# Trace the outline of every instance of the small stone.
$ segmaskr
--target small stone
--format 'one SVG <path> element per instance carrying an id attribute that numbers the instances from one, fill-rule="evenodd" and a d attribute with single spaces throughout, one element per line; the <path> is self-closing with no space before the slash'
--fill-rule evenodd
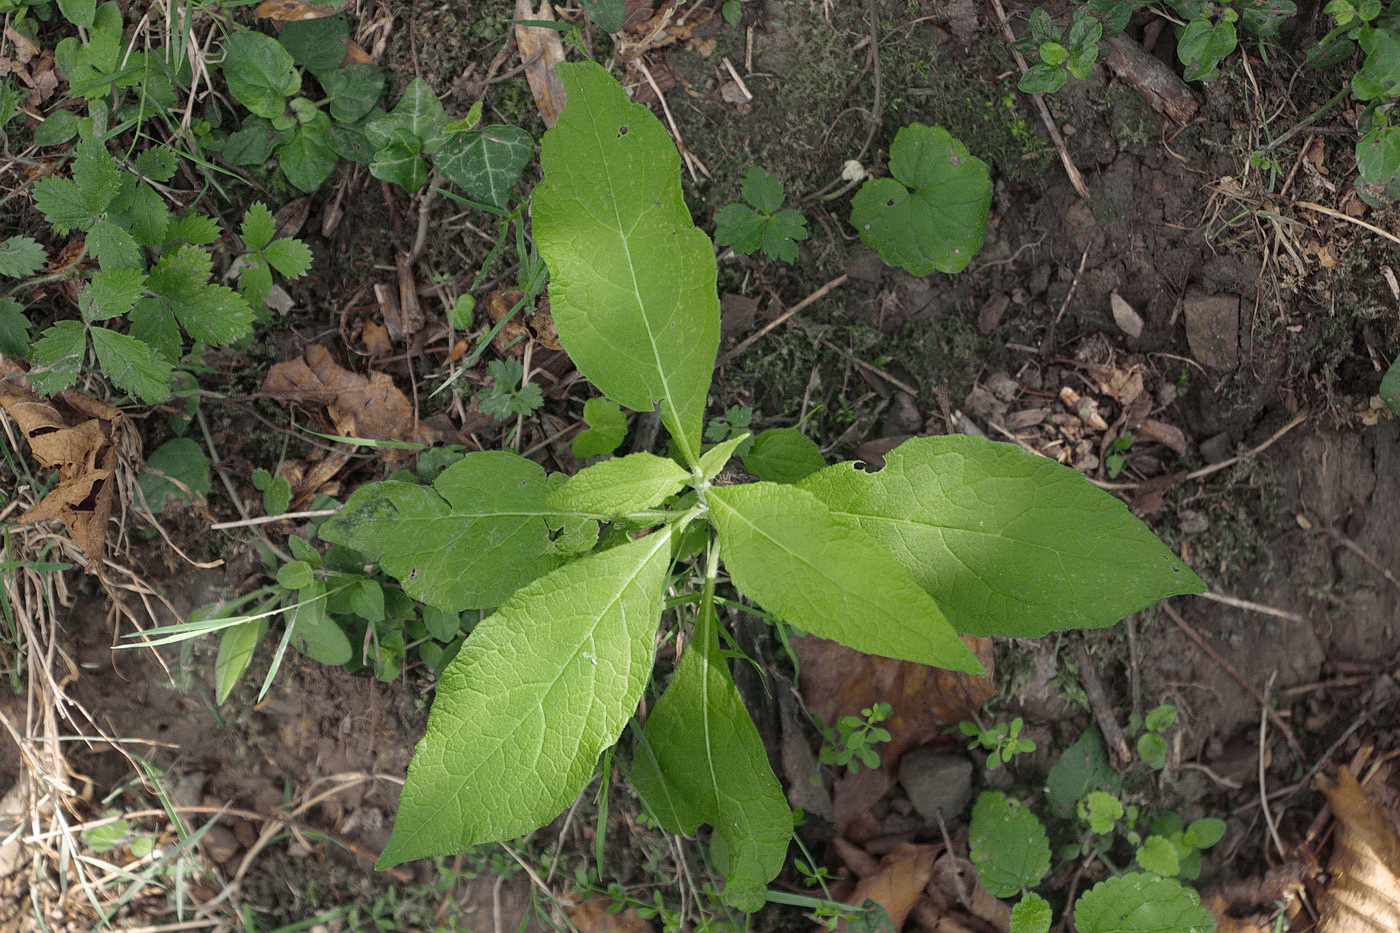
<path id="1" fill-rule="evenodd" d="M 899 770 L 899 780 L 914 807 L 925 819 L 936 820 L 940 811 L 945 820 L 955 819 L 963 813 L 972 801 L 973 762 L 962 754 L 946 752 L 930 746 L 921 746 L 908 751 L 902 758 Z"/>
<path id="2" fill-rule="evenodd" d="M 1205 295 L 1197 291 L 1189 291 L 1183 300 L 1183 309 L 1188 342 L 1195 359 L 1206 367 L 1218 371 L 1227 372 L 1235 369 L 1239 362 L 1240 298 L 1230 295 Z"/>
<path id="3" fill-rule="evenodd" d="M 1204 533 L 1209 529 L 1210 524 L 1205 514 L 1199 511 L 1190 509 L 1183 509 L 1179 511 L 1180 531 L 1186 535 L 1192 535 Z"/>
<path id="4" fill-rule="evenodd" d="M 1113 318 L 1120 330 L 1128 336 L 1135 339 L 1141 336 L 1144 324 L 1143 320 L 1133 307 L 1115 291 L 1110 294 L 1110 302 Z"/>
<path id="5" fill-rule="evenodd" d="M 1228 459 L 1233 455 L 1234 442 L 1228 432 L 1222 432 L 1207 439 L 1200 444 L 1200 451 L 1205 460 L 1210 463 L 1218 463 Z"/>
<path id="6" fill-rule="evenodd" d="M 979 312 L 978 321 L 979 331 L 984 334 L 991 334 L 1001 322 L 1011 303 L 1010 297 L 1003 293 L 998 293 L 987 300 L 982 306 Z"/>

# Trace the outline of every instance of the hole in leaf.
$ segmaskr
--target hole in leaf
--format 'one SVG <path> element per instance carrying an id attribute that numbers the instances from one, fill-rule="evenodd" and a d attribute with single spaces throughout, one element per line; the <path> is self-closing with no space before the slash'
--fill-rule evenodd
<path id="1" fill-rule="evenodd" d="M 617 137 L 621 138 L 628 135 L 629 130 L 628 126 L 624 124 L 620 126 L 617 132 Z"/>
<path id="2" fill-rule="evenodd" d="M 886 200 L 886 207 L 893 208 L 895 205 L 895 200 L 892 198 Z"/>

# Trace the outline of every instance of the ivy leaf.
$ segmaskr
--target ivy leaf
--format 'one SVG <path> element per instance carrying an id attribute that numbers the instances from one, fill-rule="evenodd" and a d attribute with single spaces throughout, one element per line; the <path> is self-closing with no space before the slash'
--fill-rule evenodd
<path id="1" fill-rule="evenodd" d="M 413 858 L 455 853 L 484 842 L 509 839 L 548 823 L 573 801 L 593 775 L 600 752 L 614 744 L 636 708 L 651 673 L 655 633 L 670 556 L 670 528 L 565 565 L 519 590 L 474 630 L 441 678 L 427 727 L 408 772 L 393 833 L 377 864 L 384 869 Z"/>
<path id="2" fill-rule="evenodd" d="M 72 385 L 78 374 L 87 349 L 87 327 L 80 321 L 61 321 L 47 328 L 34 343 L 30 351 L 30 360 L 34 367 L 27 376 L 42 393 L 52 395 Z"/>
<path id="3" fill-rule="evenodd" d="M 461 186 L 469 198 L 502 209 L 508 205 L 511 192 L 534 153 L 534 141 L 524 130 L 514 126 L 493 125 L 476 130 L 455 134 L 434 157 L 434 167 L 445 177 Z"/>
<path id="4" fill-rule="evenodd" d="M 797 487 L 768 483 L 709 488 L 707 495 L 713 522 L 718 530 L 724 563 L 738 588 L 785 621 L 820 637 L 833 639 L 860 651 L 980 674 L 981 664 L 948 623 L 936 602 L 905 574 L 872 538 L 855 526 L 838 521 L 816 496 Z"/>
<path id="5" fill-rule="evenodd" d="M 583 416 L 588 428 L 576 434 L 570 445 L 575 456 L 581 459 L 609 454 L 616 450 L 626 437 L 627 427 L 626 417 L 616 403 L 604 397 L 593 397 L 585 402 Z M 1400 394 L 1400 385 L 1395 391 Z"/>
<path id="6" fill-rule="evenodd" d="M 0 243 L 0 276 L 20 278 L 30 275 L 42 267 L 47 260 L 47 254 L 41 245 L 34 239 L 26 236 L 12 236 Z"/>
<path id="7" fill-rule="evenodd" d="M 428 84 L 421 78 L 414 78 L 405 88 L 399 101 L 391 111 L 368 122 L 365 126 L 365 132 L 371 143 L 378 149 L 386 148 L 394 142 L 399 131 L 405 132 L 419 143 L 420 151 L 431 154 L 437 151 L 446 140 L 443 134 L 443 128 L 447 122 L 446 111 Z"/>
<path id="8" fill-rule="evenodd" d="M 644 452 L 611 459 L 586 467 L 570 478 L 548 498 L 549 505 L 563 511 L 574 511 L 607 516 L 618 516 L 655 507 L 668 497 L 680 491 L 692 478 L 690 473 L 670 459 Z"/>
<path id="9" fill-rule="evenodd" d="M 78 296 L 79 309 L 85 321 L 92 323 L 128 314 L 144 291 L 147 275 L 135 269 L 104 269 L 94 274 L 88 281 Z"/>
<path id="10" fill-rule="evenodd" d="M 340 158 L 331 146 L 329 134 L 331 126 L 330 118 L 325 113 L 317 112 L 311 121 L 299 127 L 291 139 L 279 149 L 279 162 L 288 181 L 305 193 L 314 193 L 333 173 Z"/>
<path id="11" fill-rule="evenodd" d="M 358 64 L 319 75 L 319 79 L 328 97 L 330 115 L 336 124 L 346 124 L 355 123 L 373 110 L 385 87 L 385 75 L 380 67 L 370 64 Z"/>
<path id="12" fill-rule="evenodd" d="M 1050 848 L 1045 829 L 1033 812 L 1023 805 L 999 792 L 983 791 L 973 809 L 969 829 L 970 859 L 977 868 L 978 878 L 987 891 L 997 897 L 1014 897 L 1035 886 L 1048 874 L 1050 867 Z"/>
<path id="13" fill-rule="evenodd" d="M 428 166 L 420 154 L 422 144 L 405 131 L 400 131 L 398 135 L 382 147 L 378 148 L 370 165 L 370 172 L 373 177 L 401 186 L 410 193 L 418 192 L 428 181 Z"/>
<path id="14" fill-rule="evenodd" d="M 150 405 L 158 404 L 170 397 L 171 364 L 152 350 L 148 345 L 132 337 L 101 327 L 91 328 L 93 344 L 101 370 L 114 385 Z"/>
<path id="15" fill-rule="evenodd" d="M 221 70 L 232 94 L 254 114 L 267 119 L 278 117 L 286 110 L 288 99 L 301 89 L 301 77 L 290 54 L 283 45 L 270 37 L 250 30 L 240 30 L 227 36 L 225 61 Z"/>
<path id="16" fill-rule="evenodd" d="M 915 275 L 927 275 L 935 271 L 954 273 L 965 268 L 982 245 L 992 190 L 988 167 L 943 128 L 914 123 L 899 130 L 890 151 L 889 169 L 893 177 L 867 180 L 853 198 L 851 220 L 864 243 L 877 250 L 885 260 Z"/>
<path id="17" fill-rule="evenodd" d="M 680 661 L 666 690 L 650 713 L 634 756 L 631 776 L 635 790 L 666 831 L 692 836 L 703 822 L 715 827 L 712 848 L 727 877 L 721 896 L 725 903 L 750 913 L 759 910 L 766 901 L 766 886 L 784 866 L 793 823 L 782 789 L 772 771 L 761 738 L 734 683 L 717 638 L 717 621 L 710 609 Z"/>
<path id="18" fill-rule="evenodd" d="M 0 354 L 16 357 L 24 356 L 29 348 L 29 339 L 30 325 L 23 306 L 13 298 L 0 298 Z"/>
<path id="19" fill-rule="evenodd" d="M 718 346 L 720 318 L 712 247 L 707 237 L 693 225 L 681 193 L 678 154 L 665 128 L 646 107 L 631 103 L 622 87 L 598 64 L 589 62 L 557 66 L 570 100 L 556 125 L 544 135 L 541 158 L 545 178 L 534 194 L 534 235 L 551 273 L 550 302 L 561 341 L 576 366 L 605 394 L 628 409 L 651 410 L 660 399 L 662 418 L 689 466 L 698 461 L 702 420 Z"/>
<path id="20" fill-rule="evenodd" d="M 276 231 L 275 221 L 269 208 L 260 201 L 248 206 L 240 226 L 240 236 L 248 250 L 261 250 L 272 241 Z"/>
<path id="21" fill-rule="evenodd" d="M 1079 933 L 1212 933 L 1217 925 L 1210 911 L 1200 904 L 1198 894 L 1175 880 L 1139 872 L 1126 874 L 1101 881 L 1080 897 L 1074 906 L 1074 924 Z"/>
<path id="22" fill-rule="evenodd" d="M 350 31 L 346 16 L 334 15 L 306 20 L 286 22 L 279 33 L 278 40 L 287 51 L 296 65 L 305 68 L 318 76 L 337 69 L 346 55 Z"/>
<path id="23" fill-rule="evenodd" d="M 860 472 L 850 463 L 837 464 L 807 478 L 800 485 L 828 505 L 838 520 L 869 533 L 917 583 L 935 598 L 960 632 L 1033 638 L 1059 629 L 1105 627 L 1167 595 L 1202 592 L 1205 584 L 1114 497 L 1094 487 L 1075 471 L 1007 444 L 959 435 L 911 439 L 889 453 L 879 473 Z"/>
<path id="24" fill-rule="evenodd" d="M 550 490 L 541 467 L 512 453 L 497 451 L 473 452 L 442 472 L 430 487 L 392 481 L 363 486 L 351 495 L 344 508 L 321 527 L 320 536 L 325 540 L 357 549 L 402 583 L 407 595 L 444 610 L 489 609 L 501 604 L 512 592 L 556 567 L 559 561 L 550 551 L 550 521 L 559 521 L 559 513 L 545 504 Z"/>

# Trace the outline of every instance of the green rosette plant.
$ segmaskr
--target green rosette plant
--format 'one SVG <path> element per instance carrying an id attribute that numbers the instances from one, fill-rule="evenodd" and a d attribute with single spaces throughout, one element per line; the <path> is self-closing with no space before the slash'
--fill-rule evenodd
<path id="1" fill-rule="evenodd" d="M 426 486 L 391 481 L 363 487 L 322 527 L 321 537 L 361 551 L 415 598 L 443 611 L 488 611 L 442 674 L 426 731 L 412 762 L 382 867 L 529 833 L 570 806 L 631 725 L 631 781 L 661 828 L 686 835 L 709 823 L 711 855 L 726 877 L 721 897 L 737 909 L 756 911 L 785 860 L 794 820 L 731 675 L 715 602 L 724 579 L 774 618 L 860 650 L 975 673 L 982 668 L 958 632 L 1031 637 L 1061 628 L 1108 625 L 1166 595 L 1201 591 L 1203 584 L 1122 505 L 1070 470 L 1007 445 L 969 437 L 919 438 L 895 450 L 879 473 L 852 463 L 779 471 L 787 481 L 721 485 L 716 481 L 746 434 L 707 447 L 701 431 L 721 330 L 713 245 L 694 225 L 682 197 L 678 153 L 662 125 L 597 64 L 559 65 L 569 103 L 542 143 L 543 181 L 533 195 L 534 237 L 551 273 L 550 300 L 560 339 L 581 372 L 613 403 L 636 411 L 658 408 L 675 456 L 638 453 L 605 459 L 566 479 L 510 452 L 469 453 Z M 671 588 L 691 591 L 690 636 L 644 723 L 634 718 L 654 673 L 658 625 Z"/>

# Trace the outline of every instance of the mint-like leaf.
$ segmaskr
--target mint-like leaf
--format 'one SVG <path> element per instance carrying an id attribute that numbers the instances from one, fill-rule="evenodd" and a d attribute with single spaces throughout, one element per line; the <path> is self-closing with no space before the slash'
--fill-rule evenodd
<path id="1" fill-rule="evenodd" d="M 272 242 L 276 229 L 274 218 L 269 208 L 261 202 L 254 202 L 246 211 L 240 226 L 240 236 L 248 250 L 261 250 Z"/>
<path id="2" fill-rule="evenodd" d="M 1108 879 L 1097 884 L 1079 898 L 1074 907 L 1074 923 L 1079 933 L 1203 933 L 1213 933 L 1217 925 L 1211 912 L 1199 903 L 1199 895 L 1176 880 L 1136 871 Z"/>
<path id="3" fill-rule="evenodd" d="M 263 250 L 263 254 L 277 272 L 286 278 L 297 278 L 309 272 L 312 262 L 312 254 L 310 248 L 302 241 L 292 238 L 282 238 L 272 242 Z"/>
<path id="4" fill-rule="evenodd" d="M 34 365 L 27 377 L 44 394 L 54 394 L 72 385 L 78 376 L 87 348 L 87 327 L 80 321 L 61 321 L 47 328 L 34 343 L 30 352 L 30 361 Z"/>
<path id="5" fill-rule="evenodd" d="M 980 883 L 994 896 L 1006 898 L 1017 896 L 1038 884 L 1050 870 L 1050 848 L 1045 829 L 1035 815 L 1025 806 L 999 792 L 984 791 L 974 806 L 971 816 L 968 841 L 971 860 L 976 867 Z"/>
<path id="6" fill-rule="evenodd" d="M 79 308 L 84 320 L 93 323 L 128 314 L 144 291 L 147 275 L 135 269 L 104 269 L 94 274 L 83 288 L 78 297 Z"/>

